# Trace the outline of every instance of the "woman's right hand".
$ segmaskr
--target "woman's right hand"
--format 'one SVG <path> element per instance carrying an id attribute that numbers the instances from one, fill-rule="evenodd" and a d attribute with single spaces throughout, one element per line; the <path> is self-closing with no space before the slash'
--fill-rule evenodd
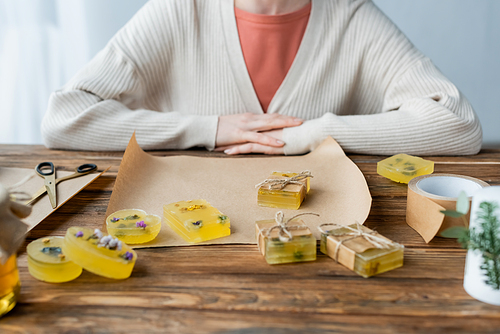
<path id="1" fill-rule="evenodd" d="M 224 116 L 220 116 L 218 126 L 216 140 L 216 150 L 230 146 L 247 143 L 253 143 L 266 146 L 277 147 L 281 147 L 285 145 L 283 141 L 268 135 L 261 133 L 266 131 L 283 129 L 283 128 L 299 126 L 303 123 L 303 119 L 277 114 L 258 114 L 246 113 L 244 114 L 237 114 Z"/>

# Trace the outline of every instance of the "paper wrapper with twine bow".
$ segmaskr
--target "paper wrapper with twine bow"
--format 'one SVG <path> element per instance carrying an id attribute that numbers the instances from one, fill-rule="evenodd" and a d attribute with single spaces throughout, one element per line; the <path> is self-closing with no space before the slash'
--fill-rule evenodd
<path id="1" fill-rule="evenodd" d="M 310 171 L 306 170 L 299 173 L 285 172 L 274 172 L 265 180 L 255 186 L 258 190 L 258 196 L 257 201 L 260 206 L 289 209 L 298 209 L 310 189 L 309 180 L 313 177 Z"/>
<path id="2" fill-rule="evenodd" d="M 320 248 L 321 252 L 332 258 L 339 263 L 354 271 L 365 278 L 403 266 L 403 259 L 404 247 L 384 237 L 377 232 L 357 223 L 351 225 L 345 226 L 334 224 L 323 224 L 318 227 L 321 233 L 321 243 Z M 326 227 L 333 227 L 333 229 L 325 230 Z"/>
<path id="3" fill-rule="evenodd" d="M 282 211 L 276 213 L 274 220 L 265 220 L 256 222 L 256 235 L 259 249 L 269 264 L 274 264 L 296 262 L 312 261 L 316 259 L 316 240 L 308 227 L 299 217 L 306 215 L 312 215 L 319 216 L 318 214 L 312 213 L 304 213 L 296 215 L 286 220 Z"/>

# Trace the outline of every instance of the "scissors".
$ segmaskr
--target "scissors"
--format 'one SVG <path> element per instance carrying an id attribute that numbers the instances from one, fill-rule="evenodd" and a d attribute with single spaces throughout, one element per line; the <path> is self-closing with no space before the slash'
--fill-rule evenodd
<path id="1" fill-rule="evenodd" d="M 44 186 L 37 191 L 30 200 L 24 204 L 30 204 L 38 198 L 47 192 L 49 196 L 49 198 L 52 208 L 57 208 L 57 202 L 56 185 L 61 182 L 70 179 L 82 176 L 88 174 L 97 170 L 97 165 L 93 164 L 85 164 L 81 165 L 75 169 L 75 173 L 67 176 L 56 179 L 55 176 L 55 168 L 52 162 L 43 162 L 38 164 L 35 168 L 36 173 L 41 177 L 44 178 Z"/>

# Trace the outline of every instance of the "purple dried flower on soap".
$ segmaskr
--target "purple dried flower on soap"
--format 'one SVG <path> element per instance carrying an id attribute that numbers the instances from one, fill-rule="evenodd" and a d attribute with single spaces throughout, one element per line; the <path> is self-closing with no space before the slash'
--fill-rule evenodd
<path id="1" fill-rule="evenodd" d="M 111 220 L 111 222 L 116 222 L 120 220 L 120 218 L 113 217 Z"/>
<path id="2" fill-rule="evenodd" d="M 81 231 L 79 231 L 74 235 L 78 238 L 83 237 L 84 233 Z"/>
<path id="3" fill-rule="evenodd" d="M 133 259 L 133 255 L 132 253 L 127 251 L 123 256 L 124 259 L 128 261 L 131 261 Z"/>
<path id="4" fill-rule="evenodd" d="M 138 221 L 140 222 L 136 222 L 136 227 L 146 228 L 147 226 L 148 225 L 143 222 L 145 221 Z"/>

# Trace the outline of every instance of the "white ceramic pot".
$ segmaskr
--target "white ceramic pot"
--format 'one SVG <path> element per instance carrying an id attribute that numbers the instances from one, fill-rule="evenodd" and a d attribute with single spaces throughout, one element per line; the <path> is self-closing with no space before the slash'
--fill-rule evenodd
<path id="1" fill-rule="evenodd" d="M 464 281 L 464 288 L 469 295 L 483 302 L 500 306 L 500 290 L 496 290 L 485 283 L 487 278 L 483 271 L 480 268 L 483 260 L 480 251 L 475 251 L 469 250 L 466 257 Z M 477 221 L 477 216 L 480 203 L 485 201 L 490 202 L 497 202 L 499 207 L 495 212 L 496 216 L 500 219 L 500 186 L 494 186 L 481 189 L 473 196 L 471 207 L 470 228 L 481 229 L 480 222 Z"/>

